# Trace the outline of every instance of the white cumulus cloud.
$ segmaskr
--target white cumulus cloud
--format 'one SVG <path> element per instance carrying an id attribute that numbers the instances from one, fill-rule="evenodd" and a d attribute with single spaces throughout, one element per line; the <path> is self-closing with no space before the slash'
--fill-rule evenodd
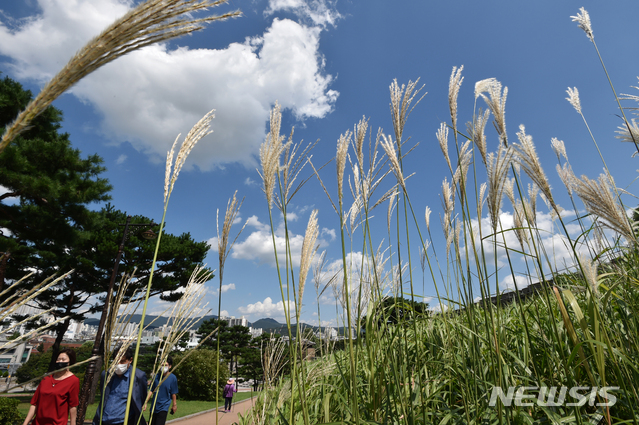
<path id="1" fill-rule="evenodd" d="M 329 88 L 333 77 L 325 74 L 323 57 L 319 50 L 319 37 L 327 18 L 305 25 L 289 19 L 274 18 L 263 34 L 253 34 L 242 43 L 233 43 L 224 49 L 193 49 L 186 47 L 170 48 L 168 44 L 153 45 L 127 55 L 105 66 L 78 83 L 71 91 L 77 97 L 94 108 L 102 118 L 100 132 L 114 143 L 128 142 L 157 161 L 162 160 L 178 133 L 184 134 L 209 110 L 216 109 L 212 127 L 214 132 L 199 143 L 189 161 L 205 171 L 232 161 L 254 166 L 256 154 L 264 136 L 270 107 L 277 100 L 299 119 L 323 117 L 331 111 L 339 93 Z M 129 10 L 131 2 L 126 0 L 37 0 L 39 14 L 15 23 L 3 17 L 0 23 L 0 54 L 9 58 L 12 71 L 19 79 L 29 79 L 43 82 L 52 77 L 77 50 L 114 20 Z"/>
<path id="2" fill-rule="evenodd" d="M 229 284 L 223 285 L 222 284 L 222 288 L 221 292 L 224 293 L 225 293 L 231 290 L 235 290 L 236 288 L 234 283 Z M 215 292 L 217 293 L 219 290 Z"/>
<path id="3" fill-rule="evenodd" d="M 282 301 L 274 302 L 271 297 L 266 297 L 263 301 L 259 301 L 253 304 L 249 304 L 238 308 L 239 312 L 245 315 L 249 315 L 262 318 L 267 317 L 275 318 L 276 319 L 285 317 L 284 310 L 284 304 Z M 294 303 L 291 301 L 290 306 L 291 311 L 294 311 Z"/>

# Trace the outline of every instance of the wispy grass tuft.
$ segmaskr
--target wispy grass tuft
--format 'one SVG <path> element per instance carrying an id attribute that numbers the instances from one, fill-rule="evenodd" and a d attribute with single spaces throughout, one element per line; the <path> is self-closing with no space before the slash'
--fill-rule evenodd
<path id="1" fill-rule="evenodd" d="M 194 18 L 193 13 L 226 3 L 229 0 L 146 0 L 114 22 L 99 35 L 91 40 L 71 58 L 61 71 L 48 82 L 41 91 L 6 129 L 0 142 L 0 153 L 18 135 L 29 127 L 32 120 L 42 112 L 59 96 L 80 80 L 102 66 L 128 53 L 149 45 L 165 41 L 203 29 L 208 22 L 240 16 L 239 10 L 220 15 Z"/>

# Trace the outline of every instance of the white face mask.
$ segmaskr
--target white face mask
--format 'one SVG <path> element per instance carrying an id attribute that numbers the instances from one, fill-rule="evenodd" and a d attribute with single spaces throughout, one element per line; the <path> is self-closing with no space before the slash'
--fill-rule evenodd
<path id="1" fill-rule="evenodd" d="M 164 366 L 163 368 L 162 366 L 162 371 L 163 373 L 167 373 L 169 371 L 169 367 L 168 366 Z"/>
<path id="2" fill-rule="evenodd" d="M 127 364 L 117 364 L 115 368 L 115 373 L 118 375 L 123 375 L 127 370 L 129 365 Z"/>

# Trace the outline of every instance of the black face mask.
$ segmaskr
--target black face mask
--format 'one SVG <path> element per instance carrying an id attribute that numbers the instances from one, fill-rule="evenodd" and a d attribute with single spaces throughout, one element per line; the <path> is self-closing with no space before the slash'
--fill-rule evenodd
<path id="1" fill-rule="evenodd" d="M 59 369 L 65 368 L 69 366 L 69 362 L 56 362 L 56 368 Z"/>

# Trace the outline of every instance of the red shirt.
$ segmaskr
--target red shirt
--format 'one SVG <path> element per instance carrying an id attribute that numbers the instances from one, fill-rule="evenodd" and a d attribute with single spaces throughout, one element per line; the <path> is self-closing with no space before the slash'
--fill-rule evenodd
<path id="1" fill-rule="evenodd" d="M 62 380 L 55 380 L 51 374 L 42 380 L 30 402 L 31 404 L 36 406 L 36 416 L 33 425 L 67 425 L 70 407 L 77 407 L 79 403 L 78 399 L 80 382 L 78 378 L 74 375 Z"/>

